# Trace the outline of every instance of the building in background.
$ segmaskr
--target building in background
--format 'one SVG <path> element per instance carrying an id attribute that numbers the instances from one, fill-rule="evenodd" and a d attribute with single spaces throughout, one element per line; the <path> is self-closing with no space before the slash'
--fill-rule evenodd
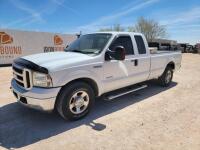
<path id="1" fill-rule="evenodd" d="M 19 57 L 38 53 L 48 52 L 63 51 L 66 46 L 68 45 L 78 37 L 74 34 L 75 35 L 69 34 L 64 34 L 54 33 L 42 32 L 24 31 L 16 30 L 4 29 L 0 29 L 0 65 L 4 65 L 11 64 L 14 59 Z"/>

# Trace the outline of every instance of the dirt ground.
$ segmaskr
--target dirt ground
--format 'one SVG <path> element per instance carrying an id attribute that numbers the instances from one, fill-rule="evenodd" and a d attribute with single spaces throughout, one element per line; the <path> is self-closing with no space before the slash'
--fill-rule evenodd
<path id="1" fill-rule="evenodd" d="M 112 101 L 97 100 L 93 111 L 84 119 L 74 122 L 65 121 L 56 114 L 52 114 L 42 113 L 31 109 L 25 108 L 17 103 L 9 89 L 11 77 L 11 67 L 0 68 L 0 149 L 42 149 L 46 150 L 61 149 L 80 149 L 87 150 L 106 149 L 110 150 L 114 149 L 147 150 L 200 150 L 200 54 L 184 54 L 183 57 L 181 70 L 175 73 L 172 85 L 168 88 L 163 88 L 158 86 L 153 82 L 148 83 L 149 87 L 143 90 L 119 98 Z"/>

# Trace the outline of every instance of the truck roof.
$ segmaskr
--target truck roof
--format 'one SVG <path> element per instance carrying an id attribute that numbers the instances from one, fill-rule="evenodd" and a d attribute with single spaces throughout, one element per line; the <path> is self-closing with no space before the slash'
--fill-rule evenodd
<path id="1" fill-rule="evenodd" d="M 119 31 L 121 32 L 115 31 L 104 31 L 106 32 L 102 31 L 104 32 L 96 32 L 90 33 L 88 34 L 101 33 L 106 33 L 110 34 L 108 33 L 115 35 L 122 34 L 135 35 L 142 35 L 140 36 L 144 35 L 142 33 L 132 32 L 125 32 Z"/>

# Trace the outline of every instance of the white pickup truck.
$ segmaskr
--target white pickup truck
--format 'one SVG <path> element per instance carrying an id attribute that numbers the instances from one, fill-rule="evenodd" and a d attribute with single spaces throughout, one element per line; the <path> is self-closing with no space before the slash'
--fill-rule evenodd
<path id="1" fill-rule="evenodd" d="M 146 87 L 145 85 L 120 93 L 112 95 L 112 91 L 148 80 L 157 78 L 162 86 L 169 86 L 172 80 L 173 72 L 181 67 L 181 61 L 182 57 L 181 52 L 158 51 L 157 53 L 151 54 L 145 36 L 139 33 L 125 32 L 99 32 L 81 36 L 66 48 L 64 52 L 54 52 L 31 55 L 16 59 L 12 64 L 14 77 L 11 82 L 11 88 L 18 101 L 25 106 L 37 109 L 48 111 L 57 110 L 60 115 L 65 119 L 76 120 L 86 115 L 91 109 L 97 96 L 107 95 L 107 99 L 112 99 L 117 97 Z"/>

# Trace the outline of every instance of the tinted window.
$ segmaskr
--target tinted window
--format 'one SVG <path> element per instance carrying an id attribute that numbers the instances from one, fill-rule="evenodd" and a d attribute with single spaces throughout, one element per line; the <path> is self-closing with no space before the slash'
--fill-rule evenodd
<path id="1" fill-rule="evenodd" d="M 138 53 L 141 54 L 146 54 L 146 48 L 142 37 L 137 35 L 136 34 L 135 38 L 138 50 Z"/>
<path id="2" fill-rule="evenodd" d="M 116 38 L 110 46 L 109 49 L 112 50 L 117 46 L 123 46 L 125 48 L 126 54 L 127 55 L 133 55 L 134 53 L 132 42 L 132 41 L 130 37 L 131 36 L 121 36 L 117 38 Z"/>

